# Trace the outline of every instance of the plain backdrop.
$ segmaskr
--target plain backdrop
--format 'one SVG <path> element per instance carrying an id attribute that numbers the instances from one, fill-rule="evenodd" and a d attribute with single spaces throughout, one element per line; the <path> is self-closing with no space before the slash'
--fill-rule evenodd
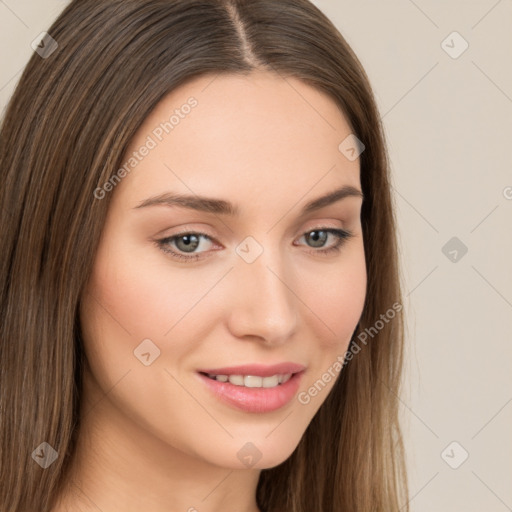
<path id="1" fill-rule="evenodd" d="M 393 193 L 398 215 L 405 305 L 408 326 L 406 379 L 400 402 L 408 457 L 412 512 L 503 512 L 512 509 L 512 72 L 512 4 L 511 0 L 447 1 L 406 0 L 374 1 L 315 0 L 315 4 L 330 17 L 357 54 L 369 76 L 385 128 L 392 166 Z M 31 54 L 31 42 L 52 23 L 67 2 L 55 0 L 0 0 L 0 109 L 4 109 Z"/>

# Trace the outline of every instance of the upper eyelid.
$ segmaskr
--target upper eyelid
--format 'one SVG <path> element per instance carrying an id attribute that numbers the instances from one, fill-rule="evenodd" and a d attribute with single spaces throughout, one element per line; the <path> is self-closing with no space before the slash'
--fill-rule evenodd
<path id="1" fill-rule="evenodd" d="M 181 228 L 178 232 L 167 235 L 160 237 L 162 239 L 166 239 L 171 238 L 177 236 L 188 234 L 198 234 L 206 236 L 213 240 L 216 240 L 216 236 L 207 232 L 207 231 L 202 228 L 196 228 L 185 226 L 185 228 Z M 335 230 L 350 231 L 348 227 L 336 225 L 328 225 L 330 221 L 326 221 L 322 222 L 321 220 L 307 229 L 301 230 L 300 235 L 301 236 L 312 231 L 319 230 L 327 230 L 331 229 Z M 296 231 L 296 227 L 292 230 Z M 337 220 L 343 222 L 341 219 Z"/>
<path id="2" fill-rule="evenodd" d="M 160 240 L 168 240 L 180 237 L 189 234 L 193 234 L 206 237 L 215 242 L 219 243 L 215 236 L 211 235 L 208 233 L 200 230 L 188 229 L 183 230 L 173 234 L 161 237 Z M 327 231 L 332 230 L 351 232 L 347 228 L 330 226 L 320 225 L 302 231 L 300 234 L 301 237 L 311 232 L 323 230 Z"/>
<path id="3" fill-rule="evenodd" d="M 197 230 L 186 229 L 177 233 L 167 236 L 161 238 L 157 240 L 158 242 L 173 241 L 182 236 L 190 234 L 197 235 L 200 237 L 204 237 L 210 240 L 214 244 L 222 245 L 216 238 L 212 236 L 207 233 Z M 336 232 L 341 231 L 345 233 L 345 236 L 343 238 L 347 239 L 353 237 L 354 233 L 348 229 L 336 227 L 322 226 L 318 226 L 301 232 L 299 238 L 301 238 L 305 235 L 314 231 L 326 231 L 337 239 L 341 239 Z M 200 253 L 194 253 L 197 254 L 202 254 Z"/>

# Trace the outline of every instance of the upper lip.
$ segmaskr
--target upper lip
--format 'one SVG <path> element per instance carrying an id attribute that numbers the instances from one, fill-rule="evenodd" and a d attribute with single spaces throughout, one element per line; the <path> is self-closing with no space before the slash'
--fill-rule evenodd
<path id="1" fill-rule="evenodd" d="M 205 369 L 199 369 L 199 373 L 204 373 L 212 375 L 248 375 L 266 377 L 278 374 L 292 374 L 300 372 L 304 370 L 305 366 L 297 363 L 287 362 L 271 365 L 266 365 L 252 364 L 219 368 Z"/>

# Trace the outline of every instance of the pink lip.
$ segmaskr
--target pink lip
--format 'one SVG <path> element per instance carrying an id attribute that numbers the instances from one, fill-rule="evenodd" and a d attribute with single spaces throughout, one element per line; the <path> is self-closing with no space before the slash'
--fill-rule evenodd
<path id="1" fill-rule="evenodd" d="M 289 403 L 297 392 L 305 367 L 301 365 L 290 363 L 285 363 L 278 365 L 270 366 L 252 365 L 204 370 L 200 370 L 201 372 L 219 375 L 252 375 L 265 377 L 277 374 L 293 373 L 292 377 L 285 383 L 272 388 L 249 388 L 232 384 L 228 382 L 220 382 L 198 372 L 199 377 L 217 398 L 230 405 L 247 412 L 258 413 L 270 412 L 279 409 Z"/>
<path id="2" fill-rule="evenodd" d="M 210 369 L 199 369 L 198 372 L 217 375 L 249 375 L 265 377 L 272 376 L 277 374 L 296 373 L 303 371 L 306 366 L 294 363 L 287 362 L 269 366 L 256 364 Z"/>

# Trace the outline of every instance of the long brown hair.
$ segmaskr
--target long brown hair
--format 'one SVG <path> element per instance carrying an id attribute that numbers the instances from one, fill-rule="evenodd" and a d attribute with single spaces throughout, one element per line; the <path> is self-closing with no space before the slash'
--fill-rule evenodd
<path id="1" fill-rule="evenodd" d="M 394 318 L 377 330 L 374 323 L 395 304 L 402 304 L 394 212 L 384 134 L 369 81 L 357 57 L 332 23 L 308 0 L 73 0 L 47 32 L 59 45 L 51 55 L 32 55 L 8 106 L 1 128 L 0 147 L 1 198 L 0 339 L 0 509 L 5 512 L 50 511 L 76 449 L 84 358 L 78 313 L 80 298 L 89 277 L 111 194 L 98 201 L 93 193 L 119 169 L 124 152 L 141 123 L 163 97 L 178 86 L 204 73 L 248 73 L 256 68 L 298 78 L 330 96 L 346 116 L 355 134 L 366 147 L 360 156 L 362 189 L 365 197 L 361 214 L 368 279 L 366 301 L 353 343 L 365 332 L 367 340 L 347 364 L 292 455 L 282 465 L 262 471 L 257 491 L 258 505 L 267 512 L 362 512 L 407 510 L 408 495 L 397 396 L 400 386 L 404 329 L 401 308 L 395 308 Z M 46 470 L 35 463 L 34 452 L 44 441 L 57 451 L 58 457 Z"/>

